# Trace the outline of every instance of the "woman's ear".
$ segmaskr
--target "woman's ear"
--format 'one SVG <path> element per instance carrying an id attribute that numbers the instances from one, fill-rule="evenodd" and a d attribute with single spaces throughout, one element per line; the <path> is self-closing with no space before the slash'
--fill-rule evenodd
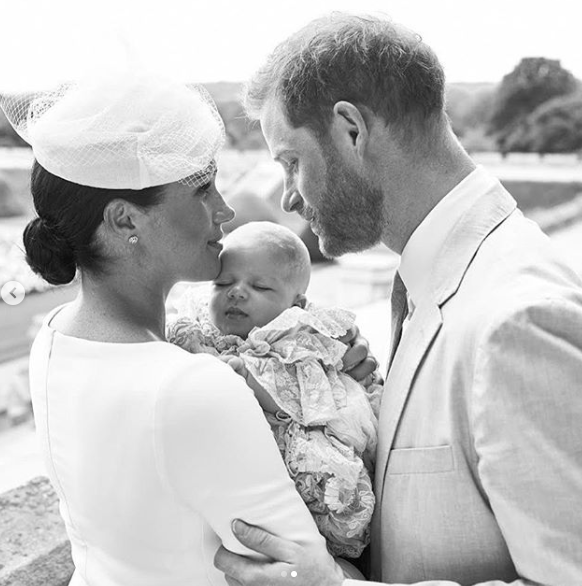
<path id="1" fill-rule="evenodd" d="M 307 299 L 305 295 L 303 294 L 297 294 L 293 303 L 293 306 L 296 306 L 305 309 L 307 303 Z"/>
<path id="2" fill-rule="evenodd" d="M 136 215 L 140 214 L 138 208 L 127 201 L 122 199 L 114 199 L 107 204 L 104 210 L 103 215 L 104 224 L 108 232 L 126 240 L 131 236 L 136 235 Z"/>
<path id="3" fill-rule="evenodd" d="M 359 158 L 363 157 L 370 135 L 369 123 L 364 115 L 364 110 L 347 101 L 339 101 L 334 105 L 330 133 L 333 138 L 336 145 L 344 154 L 356 154 Z"/>

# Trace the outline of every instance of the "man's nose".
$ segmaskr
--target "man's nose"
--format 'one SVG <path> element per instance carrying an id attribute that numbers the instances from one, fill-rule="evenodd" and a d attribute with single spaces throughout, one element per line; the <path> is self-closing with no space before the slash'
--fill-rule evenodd
<path id="1" fill-rule="evenodd" d="M 302 209 L 303 205 L 303 198 L 295 187 L 291 185 L 291 187 L 285 189 L 281 199 L 281 206 L 283 210 L 289 213 L 294 211 L 298 212 Z"/>

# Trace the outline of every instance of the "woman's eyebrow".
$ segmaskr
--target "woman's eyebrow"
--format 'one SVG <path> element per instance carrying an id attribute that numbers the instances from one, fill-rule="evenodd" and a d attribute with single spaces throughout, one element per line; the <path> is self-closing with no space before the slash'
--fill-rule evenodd
<path id="1" fill-rule="evenodd" d="M 293 153 L 293 151 L 289 149 L 284 149 L 282 150 L 277 152 L 273 158 L 274 161 L 278 162 L 282 162 L 282 157 L 290 155 L 294 154 Z"/>

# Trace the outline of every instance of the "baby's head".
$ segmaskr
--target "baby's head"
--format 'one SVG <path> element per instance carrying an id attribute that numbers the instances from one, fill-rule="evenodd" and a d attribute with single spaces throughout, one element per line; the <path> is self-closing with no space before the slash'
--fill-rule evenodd
<path id="1" fill-rule="evenodd" d="M 235 334 L 245 339 L 253 327 L 262 327 L 288 308 L 295 306 L 304 307 L 306 302 L 305 293 L 310 279 L 310 258 L 307 248 L 298 236 L 285 227 L 269 222 L 251 222 L 236 229 L 225 238 L 221 255 L 221 272 L 214 281 L 210 301 L 210 314 L 213 322 L 223 334 Z"/>

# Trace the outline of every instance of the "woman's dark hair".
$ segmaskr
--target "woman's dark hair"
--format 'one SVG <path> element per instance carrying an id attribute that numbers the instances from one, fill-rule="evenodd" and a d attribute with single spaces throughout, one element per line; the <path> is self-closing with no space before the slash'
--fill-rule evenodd
<path id="1" fill-rule="evenodd" d="M 46 170 L 35 160 L 33 164 L 31 178 L 31 192 L 38 217 L 29 222 L 24 231 L 23 240 L 26 252 L 26 259 L 32 270 L 54 286 L 70 283 L 74 278 L 78 267 L 97 273 L 102 272 L 106 259 L 95 242 L 94 235 L 97 228 L 103 220 L 104 209 L 111 200 L 122 199 L 144 208 L 152 207 L 160 203 L 164 190 L 164 186 L 156 186 L 140 190 L 122 189 L 106 189 L 83 186 L 58 177 Z"/>

